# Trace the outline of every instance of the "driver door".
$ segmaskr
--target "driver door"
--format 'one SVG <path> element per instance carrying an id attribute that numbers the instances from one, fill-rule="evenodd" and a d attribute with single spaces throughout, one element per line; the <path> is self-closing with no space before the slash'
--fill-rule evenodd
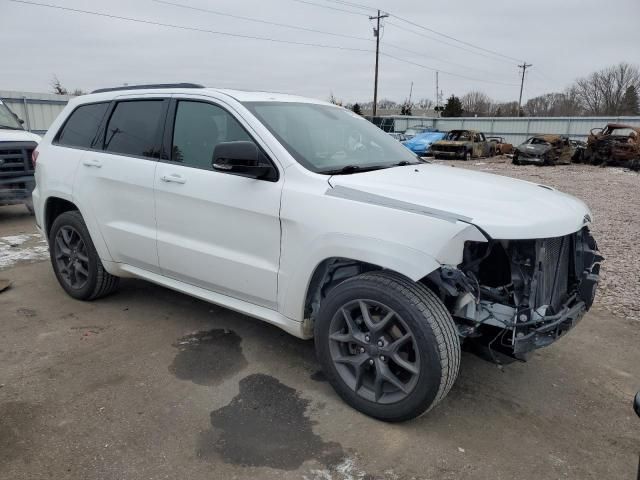
<path id="1" fill-rule="evenodd" d="M 159 264 L 163 274 L 190 284 L 269 308 L 276 309 L 278 268 L 280 255 L 280 233 L 279 210 L 283 178 L 273 181 L 248 178 L 212 169 L 213 150 L 218 143 L 234 141 L 255 141 L 232 111 L 224 105 L 192 98 L 174 98 L 171 103 L 165 133 L 163 159 L 158 163 L 155 179 L 155 192 L 157 224 L 157 240 Z"/>

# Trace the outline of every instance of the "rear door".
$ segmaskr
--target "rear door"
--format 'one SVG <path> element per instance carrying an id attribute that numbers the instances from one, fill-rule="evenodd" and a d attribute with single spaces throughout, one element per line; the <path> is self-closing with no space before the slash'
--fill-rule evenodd
<path id="1" fill-rule="evenodd" d="M 265 151 L 248 126 L 228 104 L 192 98 L 173 99 L 165 131 L 165 157 L 158 165 L 155 180 L 159 262 L 164 275 L 204 288 L 270 308 L 276 308 L 277 278 L 280 253 L 280 233 L 279 210 L 283 179 L 272 181 L 248 178 L 212 169 L 213 150 L 218 143 L 236 141 L 252 141 Z"/>
<path id="2" fill-rule="evenodd" d="M 91 209 L 89 213 L 96 222 L 113 260 L 155 272 L 159 272 L 156 242 L 156 231 L 153 186 L 155 171 L 160 150 L 162 130 L 169 100 L 156 97 L 135 98 L 112 101 L 93 149 L 86 151 L 79 165 L 74 186 L 74 195 L 80 204 Z"/>

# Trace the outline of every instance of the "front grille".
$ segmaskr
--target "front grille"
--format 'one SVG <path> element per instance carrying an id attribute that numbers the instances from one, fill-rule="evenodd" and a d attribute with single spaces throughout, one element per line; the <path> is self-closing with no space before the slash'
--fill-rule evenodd
<path id="1" fill-rule="evenodd" d="M 456 152 L 462 148 L 462 147 L 451 145 L 436 145 L 438 146 L 434 146 L 434 150 L 445 152 Z"/>
<path id="2" fill-rule="evenodd" d="M 570 258 L 572 247 L 572 235 L 567 236 L 540 240 L 538 264 L 539 270 L 537 294 L 537 306 L 550 305 L 556 313 L 566 299 L 568 292 Z"/>
<path id="3" fill-rule="evenodd" d="M 34 171 L 31 155 L 36 146 L 35 142 L 0 142 L 0 178 L 29 175 L 33 175 Z"/>

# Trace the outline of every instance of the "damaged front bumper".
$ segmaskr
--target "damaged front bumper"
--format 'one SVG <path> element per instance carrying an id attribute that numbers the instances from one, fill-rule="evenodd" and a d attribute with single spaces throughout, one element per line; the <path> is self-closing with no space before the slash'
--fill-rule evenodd
<path id="1" fill-rule="evenodd" d="M 486 244 L 468 243 L 465 249 L 465 260 L 456 268 L 443 268 L 437 280 L 446 303 L 458 325 L 461 339 L 480 343 L 492 350 L 523 360 L 527 353 L 551 344 L 576 325 L 593 303 L 603 257 L 599 255 L 596 243 L 586 226 L 578 232 L 562 237 L 520 241 L 504 241 L 492 240 Z"/>

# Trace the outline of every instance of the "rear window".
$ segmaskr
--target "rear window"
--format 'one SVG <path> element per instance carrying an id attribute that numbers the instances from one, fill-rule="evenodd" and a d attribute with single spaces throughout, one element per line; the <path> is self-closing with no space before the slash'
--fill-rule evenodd
<path id="1" fill-rule="evenodd" d="M 97 103 L 84 105 L 79 107 L 74 110 L 66 122 L 58 136 L 57 143 L 61 145 L 85 148 L 90 148 L 93 146 L 99 126 L 108 108 L 109 103 Z"/>
<path id="2" fill-rule="evenodd" d="M 159 157 L 159 128 L 162 117 L 164 100 L 154 100 L 126 101 L 117 104 L 110 119 L 106 129 L 104 143 L 104 150 L 109 152 L 148 157 Z"/>

